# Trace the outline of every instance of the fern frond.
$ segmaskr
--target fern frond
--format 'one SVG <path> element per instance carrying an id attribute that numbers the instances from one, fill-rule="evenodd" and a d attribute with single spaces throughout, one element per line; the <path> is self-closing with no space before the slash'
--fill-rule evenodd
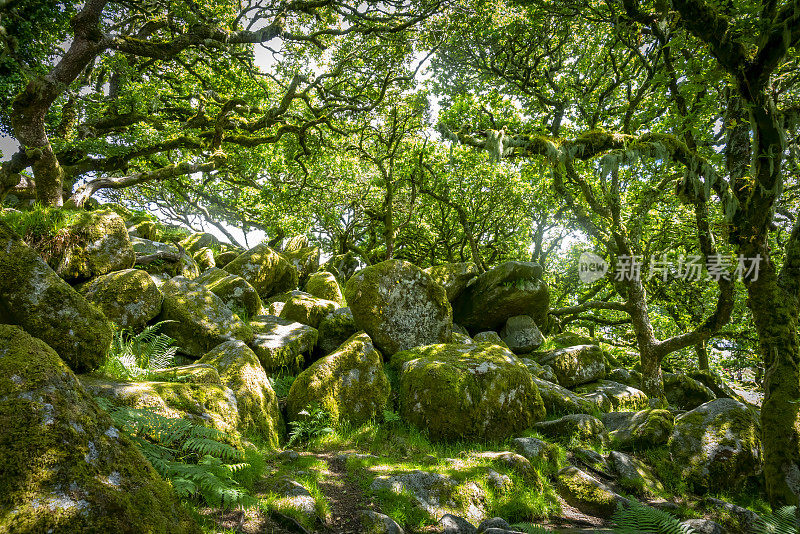
<path id="1" fill-rule="evenodd" d="M 758 534 L 797 534 L 800 530 L 800 521 L 798 521 L 797 510 L 797 506 L 787 506 L 777 509 L 771 514 L 765 514 L 758 519 L 755 524 Z"/>
<path id="2" fill-rule="evenodd" d="M 667 512 L 633 502 L 627 507 L 620 507 L 611 518 L 615 523 L 615 534 L 699 534 L 689 526 L 681 525 L 679 521 Z"/>

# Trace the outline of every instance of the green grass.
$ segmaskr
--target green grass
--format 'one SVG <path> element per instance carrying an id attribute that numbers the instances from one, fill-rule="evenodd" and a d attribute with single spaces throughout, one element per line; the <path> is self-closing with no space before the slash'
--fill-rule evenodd
<path id="1" fill-rule="evenodd" d="M 0 218 L 27 242 L 55 236 L 59 231 L 67 227 L 83 214 L 84 210 L 71 210 L 63 208 L 45 207 L 38 204 L 24 211 L 8 211 L 0 212 Z"/>

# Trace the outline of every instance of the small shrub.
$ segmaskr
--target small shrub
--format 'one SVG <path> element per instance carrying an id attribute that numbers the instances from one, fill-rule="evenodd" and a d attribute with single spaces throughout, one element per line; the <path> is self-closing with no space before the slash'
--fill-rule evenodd
<path id="1" fill-rule="evenodd" d="M 289 423 L 291 429 L 287 446 L 291 446 L 298 442 L 306 442 L 313 439 L 334 433 L 331 423 L 330 414 L 317 405 L 311 405 L 308 410 L 302 410 L 299 414 L 301 418 Z"/>
<path id="2" fill-rule="evenodd" d="M 158 333 L 158 329 L 168 321 L 163 321 L 154 325 L 148 326 L 140 334 L 134 334 L 127 330 L 115 328 L 112 343 L 104 363 L 100 369 L 100 373 L 119 380 L 142 380 L 147 378 L 150 372 L 155 369 L 161 369 L 172 365 L 177 349 L 174 345 L 174 339 L 164 334 Z"/>

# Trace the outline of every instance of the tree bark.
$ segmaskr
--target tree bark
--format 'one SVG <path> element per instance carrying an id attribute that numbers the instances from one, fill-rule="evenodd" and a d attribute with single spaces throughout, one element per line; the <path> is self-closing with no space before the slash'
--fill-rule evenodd
<path id="1" fill-rule="evenodd" d="M 695 343 L 695 349 L 698 359 L 698 366 L 700 370 L 709 370 L 710 368 L 707 348 L 705 340 Z"/>

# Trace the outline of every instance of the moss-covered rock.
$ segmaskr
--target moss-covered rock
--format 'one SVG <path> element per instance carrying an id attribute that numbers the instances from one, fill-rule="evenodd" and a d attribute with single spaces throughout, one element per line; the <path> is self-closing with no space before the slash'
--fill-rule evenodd
<path id="1" fill-rule="evenodd" d="M 131 268 L 136 260 L 124 220 L 112 210 L 101 210 L 99 211 L 83 212 L 58 233 L 63 234 L 63 246 L 52 246 L 46 252 L 48 262 L 59 275 L 67 281 L 72 283 L 85 280 L 114 271 Z"/>
<path id="2" fill-rule="evenodd" d="M 152 381 L 162 381 L 201 384 L 221 385 L 222 382 L 218 372 L 213 366 L 201 363 L 190 364 L 170 367 L 152 371 L 148 374 L 148 378 Z"/>
<path id="3" fill-rule="evenodd" d="M 258 357 L 262 365 L 267 372 L 279 371 L 283 369 L 292 372 L 298 372 L 302 367 L 304 360 L 304 355 L 309 355 L 316 345 L 318 337 L 317 330 L 309 326 L 270 315 L 262 315 L 251 318 L 250 325 L 254 333 L 254 339 L 249 345 Z"/>
<path id="4" fill-rule="evenodd" d="M 219 240 L 212 234 L 204 232 L 197 232 L 192 234 L 180 241 L 181 246 L 190 254 L 193 255 L 205 248 L 215 247 L 219 248 L 220 244 Z"/>
<path id="5" fill-rule="evenodd" d="M 717 398 L 730 398 L 747 405 L 746 400 L 732 389 L 723 379 L 719 374 L 706 370 L 695 370 L 686 374 L 691 378 L 699 382 L 709 388 Z"/>
<path id="6" fill-rule="evenodd" d="M 318 330 L 318 334 L 317 352 L 322 356 L 332 353 L 343 343 L 358 331 L 351 311 L 349 307 L 336 309 L 324 317 L 320 322 Z"/>
<path id="7" fill-rule="evenodd" d="M 675 418 L 674 428 L 669 440 L 670 453 L 674 463 L 682 468 L 684 477 L 694 488 L 715 491 L 737 487 L 749 478 L 757 476 L 761 471 L 760 420 L 756 411 L 732 399 L 716 399 Z"/>
<path id="8" fill-rule="evenodd" d="M 142 329 L 160 313 L 163 299 L 162 294 L 148 273 L 138 269 L 128 269 L 120 271 L 116 271 L 93 279 L 81 287 L 80 291 L 87 299 L 98 307 L 108 319 L 123 327 L 138 330 Z"/>
<path id="9" fill-rule="evenodd" d="M 473 339 L 475 343 L 491 343 L 507 349 L 508 347 L 496 331 L 488 331 L 480 332 L 474 335 L 472 339 Z"/>
<path id="10" fill-rule="evenodd" d="M 299 413 L 315 403 L 330 413 L 333 424 L 346 421 L 358 426 L 381 414 L 389 398 L 390 390 L 389 382 L 383 370 L 381 356 L 365 333 L 359 333 L 347 340 L 337 351 L 317 361 L 297 376 L 290 389 L 287 400 L 288 417 L 292 420 L 297 419 Z"/>
<path id="11" fill-rule="evenodd" d="M 263 305 L 261 298 L 255 288 L 242 278 L 238 276 L 229 274 L 228 272 L 218 268 L 213 268 L 204 272 L 196 281 L 203 285 L 220 298 L 225 305 L 232 311 L 243 314 L 247 317 L 252 317 L 262 313 Z"/>
<path id="12" fill-rule="evenodd" d="M 159 532 L 192 533 L 199 532 L 178 501 L 171 487 L 161 479 L 135 446 L 115 428 L 109 416 L 99 408 L 66 365 L 47 344 L 27 334 L 16 326 L 0 325 L 0 484 L 0 531 L 12 533 L 41 533 L 70 534 L 80 532 L 115 532 L 122 533 Z"/>
<path id="13" fill-rule="evenodd" d="M 477 344 L 469 335 L 454 331 L 451 336 L 451 342 L 454 344 L 468 345 L 472 345 Z"/>
<path id="14" fill-rule="evenodd" d="M 270 447 L 278 448 L 279 440 L 284 431 L 284 427 L 276 395 L 258 358 L 252 350 L 240 341 L 229 341 L 219 345 L 202 357 L 197 363 L 212 365 L 218 372 L 222 383 L 233 391 L 236 399 L 240 430 L 251 430 L 257 432 Z"/>
<path id="15" fill-rule="evenodd" d="M 609 380 L 621 383 L 639 389 L 641 386 L 641 375 L 638 371 L 630 370 L 623 368 L 613 368 L 607 373 L 606 378 Z"/>
<path id="16" fill-rule="evenodd" d="M 319 269 L 320 251 L 319 247 L 310 247 L 308 246 L 293 250 L 285 249 L 281 254 L 295 269 L 298 274 L 298 283 L 304 286 L 310 275 Z"/>
<path id="17" fill-rule="evenodd" d="M 592 413 L 597 410 L 594 404 L 582 398 L 571 391 L 552 382 L 533 376 L 532 379 L 536 385 L 545 407 L 548 414 L 552 415 L 563 414 Z"/>
<path id="18" fill-rule="evenodd" d="M 359 511 L 361 534 L 406 534 L 400 525 L 395 522 L 392 518 L 384 514 L 368 510 Z"/>
<path id="19" fill-rule="evenodd" d="M 142 256 L 148 256 L 159 253 L 167 253 L 179 257 L 179 261 L 157 260 L 153 261 L 142 266 L 145 271 L 155 275 L 182 276 L 188 279 L 196 279 L 200 274 L 199 268 L 195 261 L 187 254 L 180 255 L 179 249 L 174 245 L 151 240 L 133 237 L 131 240 L 132 247 L 137 257 Z"/>
<path id="20" fill-rule="evenodd" d="M 458 298 L 453 301 L 454 318 L 456 322 L 464 326 L 471 332 L 501 329 L 508 318 L 518 315 L 530 315 L 539 326 L 546 329 L 549 306 L 549 290 L 542 278 L 542 268 L 535 263 L 513 262 L 504 263 L 480 275 L 472 280 Z"/>
<path id="21" fill-rule="evenodd" d="M 511 446 L 513 450 L 531 462 L 539 463 L 542 461 L 555 465 L 559 459 L 559 450 L 558 446 L 537 438 L 525 437 L 511 439 Z"/>
<path id="22" fill-rule="evenodd" d="M 157 222 L 148 219 L 145 219 L 127 227 L 129 237 L 137 237 L 150 240 L 154 240 L 157 234 Z"/>
<path id="23" fill-rule="evenodd" d="M 430 267 L 425 270 L 433 279 L 445 289 L 449 301 L 452 302 L 460 296 L 471 280 L 481 273 L 474 262 L 461 262 L 459 263 L 449 263 Z"/>
<path id="24" fill-rule="evenodd" d="M 563 332 L 549 338 L 550 344 L 555 348 L 564 348 L 581 345 L 596 345 L 596 341 L 592 337 L 572 332 Z"/>
<path id="25" fill-rule="evenodd" d="M 534 377 L 554 383 L 557 383 L 557 378 L 552 368 L 548 365 L 543 366 L 531 358 L 520 357 L 520 359 L 526 366 Z"/>
<path id="26" fill-rule="evenodd" d="M 234 250 L 227 250 L 216 254 L 214 258 L 216 267 L 221 268 L 225 267 L 227 265 L 237 257 L 238 257 L 241 252 Z"/>
<path id="27" fill-rule="evenodd" d="M 232 274 L 242 277 L 256 289 L 263 300 L 273 295 L 296 288 L 298 284 L 298 272 L 291 263 L 267 245 L 262 243 L 241 254 L 225 266 L 225 270 Z"/>
<path id="28" fill-rule="evenodd" d="M 657 478 L 651 468 L 639 460 L 627 454 L 613 450 L 607 457 L 607 461 L 612 471 L 617 477 L 617 483 L 626 490 L 642 496 L 651 497 L 656 497 L 664 494 L 664 486 Z"/>
<path id="29" fill-rule="evenodd" d="M 192 258 L 196 263 L 201 272 L 216 266 L 214 254 L 213 250 L 209 248 L 203 248 L 192 254 Z"/>
<path id="30" fill-rule="evenodd" d="M 505 324 L 499 334 L 510 350 L 516 354 L 524 354 L 536 349 L 543 343 L 543 337 L 536 324 L 530 316 L 526 315 L 519 315 L 508 318 Z"/>
<path id="31" fill-rule="evenodd" d="M 83 385 L 93 396 L 106 398 L 114 404 L 152 411 L 165 417 L 189 419 L 196 423 L 226 432 L 236 432 L 239 428 L 238 408 L 236 399 L 232 391 L 220 383 L 176 382 L 164 382 L 152 381 L 134 382 L 120 381 L 89 375 L 81 375 L 80 380 Z"/>
<path id="32" fill-rule="evenodd" d="M 111 343 L 112 335 L 111 327 L 105 316 L 56 274 L 45 261 L 4 223 L 0 223 L 0 306 L 4 310 L 0 314 L 50 345 L 74 371 L 93 370 L 101 364 Z"/>
<path id="33" fill-rule="evenodd" d="M 324 317 L 340 306 L 336 302 L 316 297 L 306 294 L 297 294 L 291 296 L 284 304 L 280 312 L 280 317 L 288 320 L 305 324 L 314 328 L 317 328 Z"/>
<path id="34" fill-rule="evenodd" d="M 417 346 L 449 342 L 452 330 L 452 311 L 443 288 L 422 270 L 410 263 L 400 260 L 390 260 L 363 269 L 350 278 L 346 286 L 345 295 L 358 327 L 364 330 L 383 354 L 390 356 L 397 352 Z"/>
<path id="35" fill-rule="evenodd" d="M 627 414 L 625 418 L 620 418 L 615 422 L 614 427 L 610 434 L 610 438 L 614 447 L 624 450 L 638 450 L 665 444 L 672 432 L 674 424 L 674 416 L 669 410 L 659 409 L 649 409 Z M 604 425 L 606 420 L 604 416 Z"/>
<path id="36" fill-rule="evenodd" d="M 557 490 L 568 504 L 587 514 L 604 518 L 610 518 L 617 509 L 618 505 L 628 503 L 627 499 L 623 498 L 607 486 L 588 474 L 573 466 L 568 466 L 559 471 L 557 477 Z"/>
<path id="37" fill-rule="evenodd" d="M 570 414 L 554 420 L 536 423 L 535 429 L 543 435 L 567 442 L 573 439 L 583 443 L 593 442 L 601 444 L 608 444 L 609 440 L 608 431 L 600 420 L 590 415 L 584 414 Z"/>
<path id="38" fill-rule="evenodd" d="M 337 279 L 342 287 L 349 279 L 356 272 L 361 268 L 363 264 L 359 258 L 351 251 L 344 254 L 334 255 L 320 267 L 320 271 L 324 271 L 332 273 Z"/>
<path id="39" fill-rule="evenodd" d="M 585 397 L 592 395 L 601 394 L 610 401 L 611 409 L 619 411 L 628 410 L 639 410 L 649 407 L 649 400 L 646 394 L 640 390 L 620 383 L 608 380 L 601 380 L 579 386 L 574 389 L 575 392 Z"/>
<path id="40" fill-rule="evenodd" d="M 164 297 L 161 314 L 158 319 L 172 322 L 166 323 L 162 328 L 163 333 L 175 339 L 180 351 L 190 356 L 199 357 L 219 344 L 236 338 L 249 344 L 253 339 L 253 332 L 241 319 L 228 308 L 220 298 L 204 286 L 181 277 L 175 277 L 162 285 L 161 290 Z"/>
<path id="41" fill-rule="evenodd" d="M 310 275 L 305 286 L 306 292 L 316 297 L 335 302 L 340 306 L 346 305 L 342 291 L 335 277 L 332 273 L 322 271 Z"/>
<path id="42" fill-rule="evenodd" d="M 496 345 L 486 343 L 473 346 L 442 344 L 419 347 L 392 356 L 391 365 L 398 372 L 400 416 L 407 421 L 429 432 L 435 439 L 502 439 L 530 427 L 532 423 L 543 418 L 545 413 L 541 398 L 528 370 L 510 351 Z"/>
<path id="43" fill-rule="evenodd" d="M 685 410 L 692 410 L 697 407 L 716 398 L 712 390 L 703 384 L 681 373 L 664 373 L 664 389 L 667 400 L 671 406 Z"/>
<path id="44" fill-rule="evenodd" d="M 606 370 L 602 350 L 596 345 L 580 345 L 552 351 L 538 359 L 541 365 L 550 365 L 555 373 L 561 386 L 570 387 L 587 383 L 604 378 Z"/>

